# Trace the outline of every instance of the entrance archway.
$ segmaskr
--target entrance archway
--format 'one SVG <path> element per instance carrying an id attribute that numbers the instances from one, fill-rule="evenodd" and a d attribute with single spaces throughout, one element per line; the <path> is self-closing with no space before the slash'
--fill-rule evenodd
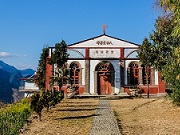
<path id="1" fill-rule="evenodd" d="M 102 62 L 101 62 L 97 65 L 95 70 L 97 71 L 97 94 L 100 95 L 108 95 L 112 94 L 113 90 L 114 76 L 114 70 L 113 66 L 110 62 L 104 61 Z"/>

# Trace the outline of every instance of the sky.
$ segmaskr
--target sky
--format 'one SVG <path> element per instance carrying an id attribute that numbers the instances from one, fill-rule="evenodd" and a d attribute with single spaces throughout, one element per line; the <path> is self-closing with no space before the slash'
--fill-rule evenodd
<path id="1" fill-rule="evenodd" d="M 107 24 L 106 34 L 115 37 L 138 44 L 142 44 L 143 39 L 149 36 L 150 33 L 154 28 L 155 21 L 160 13 L 155 7 L 154 4 L 155 0 L 0 0 L 0 60 L 1 60 L 19 69 L 23 69 L 30 68 L 36 70 L 38 66 L 38 61 L 42 52 L 43 47 L 51 47 L 55 45 L 55 43 L 61 42 L 63 39 L 68 44 L 70 44 L 94 37 L 103 34 L 102 24 Z"/>

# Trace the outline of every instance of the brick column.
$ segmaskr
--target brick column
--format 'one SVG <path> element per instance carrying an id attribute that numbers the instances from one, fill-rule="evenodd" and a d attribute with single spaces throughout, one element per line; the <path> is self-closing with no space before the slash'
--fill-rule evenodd
<path id="1" fill-rule="evenodd" d="M 67 85 L 71 84 L 71 82 L 70 78 L 71 80 L 70 76 L 70 72 L 71 68 L 67 68 L 68 73 L 67 76 L 68 80 L 67 81 Z"/>
<path id="2" fill-rule="evenodd" d="M 79 78 L 79 82 L 80 80 L 79 85 L 82 85 L 82 70 L 83 68 L 78 69 L 80 70 L 80 71 L 79 75 L 80 73 Z"/>
<path id="3" fill-rule="evenodd" d="M 49 64 L 48 63 L 48 59 L 50 58 L 46 58 L 46 73 L 45 84 L 45 88 L 46 90 L 50 88 L 49 82 L 50 84 L 50 78 L 52 75 L 53 70 L 53 66 Z"/>
<path id="4" fill-rule="evenodd" d="M 143 85 L 143 81 L 142 72 L 143 67 L 139 67 L 139 85 Z"/>
<path id="5" fill-rule="evenodd" d="M 154 85 L 155 85 L 155 71 L 153 67 L 151 67 L 151 77 L 150 81 L 151 79 L 151 84 Z"/>
<path id="6" fill-rule="evenodd" d="M 89 85 L 90 81 L 90 65 L 89 52 L 89 48 L 86 48 L 86 52 L 85 63 L 85 93 L 89 93 L 90 89 L 90 83 Z"/>
<path id="7" fill-rule="evenodd" d="M 97 95 L 98 95 L 98 91 L 97 90 L 98 88 L 97 87 L 98 83 L 97 76 L 98 78 L 97 74 L 98 76 L 98 71 L 94 71 L 94 94 Z"/>
<path id="8" fill-rule="evenodd" d="M 131 84 L 130 83 L 130 67 L 128 67 L 127 70 L 127 85 Z"/>

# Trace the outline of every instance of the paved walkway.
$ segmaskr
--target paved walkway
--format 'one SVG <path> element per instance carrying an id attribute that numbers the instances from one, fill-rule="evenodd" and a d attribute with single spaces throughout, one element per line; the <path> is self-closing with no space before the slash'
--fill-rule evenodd
<path id="1" fill-rule="evenodd" d="M 108 100 L 99 100 L 99 104 L 97 109 L 96 110 L 96 115 L 93 122 L 93 126 L 90 132 L 90 135 L 121 135 L 121 134 L 119 130 L 118 125 L 113 112 L 112 111 L 110 104 Z"/>

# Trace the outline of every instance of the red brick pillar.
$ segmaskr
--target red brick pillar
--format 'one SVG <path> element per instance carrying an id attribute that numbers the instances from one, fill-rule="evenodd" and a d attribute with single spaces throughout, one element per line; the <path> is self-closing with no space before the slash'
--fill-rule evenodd
<path id="1" fill-rule="evenodd" d="M 120 48 L 120 59 L 124 59 L 124 48 Z"/>
<path id="2" fill-rule="evenodd" d="M 45 84 L 45 88 L 46 90 L 50 88 L 49 84 L 50 82 L 50 76 L 51 78 L 53 71 L 53 67 L 52 69 L 53 66 L 48 63 L 49 56 L 46 60 L 46 73 Z"/>

